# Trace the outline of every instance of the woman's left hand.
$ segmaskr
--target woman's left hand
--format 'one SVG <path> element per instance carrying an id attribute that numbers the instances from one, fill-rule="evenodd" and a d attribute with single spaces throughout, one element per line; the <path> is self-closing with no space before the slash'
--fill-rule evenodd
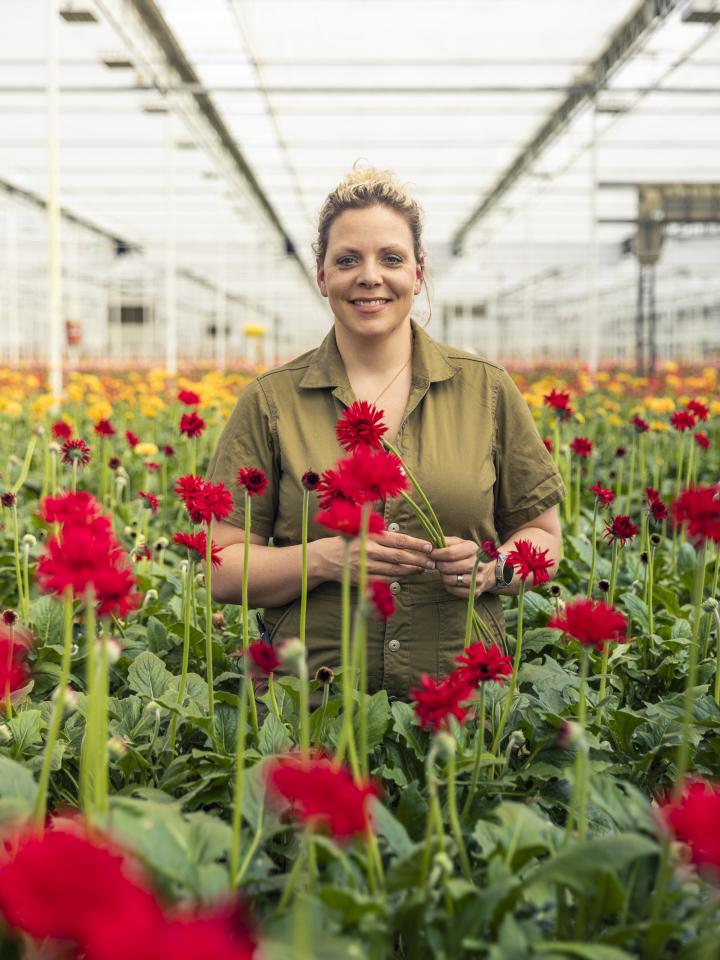
<path id="1" fill-rule="evenodd" d="M 440 574 L 447 592 L 456 597 L 467 599 L 469 597 L 472 572 L 479 546 L 475 542 L 455 537 L 446 537 L 447 547 L 434 549 L 428 556 L 436 562 L 436 568 Z M 487 563 L 481 562 L 478 566 L 475 595 L 478 596 L 494 586 L 496 582 L 495 569 L 495 561 Z M 458 581 L 458 575 L 462 575 L 462 582 Z"/>

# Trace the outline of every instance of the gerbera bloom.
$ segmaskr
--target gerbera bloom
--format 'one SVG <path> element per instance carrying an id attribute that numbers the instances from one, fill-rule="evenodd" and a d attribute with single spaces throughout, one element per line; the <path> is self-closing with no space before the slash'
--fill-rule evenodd
<path id="1" fill-rule="evenodd" d="M 707 421 L 710 411 L 708 407 L 700 401 L 693 399 L 686 404 L 686 409 L 693 415 L 696 420 Z"/>
<path id="2" fill-rule="evenodd" d="M 307 760 L 294 755 L 286 755 L 273 762 L 268 771 L 267 780 L 273 796 L 289 803 L 293 815 L 308 827 L 325 827 L 333 838 L 341 839 L 357 835 L 366 835 L 371 826 L 369 801 L 379 793 L 377 787 L 369 782 L 356 783 L 349 771 L 342 767 L 336 767 L 326 758 L 313 757 Z"/>
<path id="3" fill-rule="evenodd" d="M 598 482 L 589 488 L 595 495 L 596 504 L 600 507 L 606 507 L 613 503 L 616 496 L 613 490 L 605 488 Z"/>
<path id="4" fill-rule="evenodd" d="M 572 415 L 572 408 L 570 405 L 570 394 L 566 391 L 559 391 L 554 388 L 552 388 L 549 394 L 543 396 L 544 404 L 554 410 L 558 417 L 563 420 L 568 420 Z"/>
<path id="5" fill-rule="evenodd" d="M 2 506 L 9 509 L 15 504 L 16 500 L 15 494 L 11 492 L 4 492 L 0 497 L 0 502 Z"/>
<path id="6" fill-rule="evenodd" d="M 144 465 L 146 470 L 150 472 L 155 473 L 160 470 L 160 466 L 157 462 L 151 461 L 145 461 Z"/>
<path id="7" fill-rule="evenodd" d="M 339 461 L 337 468 L 339 475 L 347 480 L 347 489 L 353 492 L 353 499 L 358 503 L 379 501 L 398 496 L 401 492 L 409 487 L 409 482 L 398 457 L 384 450 L 373 450 L 366 446 L 359 446 L 351 456 Z"/>
<path id="8" fill-rule="evenodd" d="M 154 926 L 148 935 L 144 935 L 141 942 L 130 931 L 127 944 L 119 941 L 116 930 L 106 930 L 104 941 L 110 951 L 106 954 L 100 950 L 97 941 L 93 943 L 92 960 L 124 960 L 127 956 L 139 960 L 194 960 L 203 956 L 218 960 L 252 960 L 257 957 L 257 941 L 245 909 L 240 903 L 234 902 L 206 913 L 188 910 L 174 912 L 161 924 Z"/>
<path id="9" fill-rule="evenodd" d="M 144 506 L 150 509 L 154 513 L 158 512 L 159 500 L 157 496 L 151 493 L 143 491 L 139 491 L 138 496 L 140 498 L 144 501 Z"/>
<path id="10" fill-rule="evenodd" d="M 258 669 L 261 673 L 266 675 L 276 670 L 281 666 L 281 662 L 271 644 L 261 641 L 249 645 L 248 651 L 253 666 Z"/>
<path id="11" fill-rule="evenodd" d="M 570 444 L 570 449 L 578 456 L 583 459 L 585 459 L 589 457 L 592 451 L 593 446 L 591 441 L 586 437 L 576 437 Z"/>
<path id="12" fill-rule="evenodd" d="M 97 612 L 99 616 L 108 616 L 112 614 L 122 619 L 129 613 L 140 606 L 141 598 L 136 588 L 136 580 L 134 574 L 127 568 L 108 564 L 99 568 L 93 576 L 93 586 L 95 591 L 97 603 Z"/>
<path id="13" fill-rule="evenodd" d="M 681 432 L 693 429 L 695 425 L 695 418 L 689 411 L 677 411 L 671 414 L 670 419 L 671 425 L 677 430 Z"/>
<path id="14" fill-rule="evenodd" d="M 179 427 L 180 433 L 187 435 L 190 439 L 201 436 L 206 426 L 205 421 L 197 414 L 193 411 L 192 413 L 182 415 L 180 420 Z"/>
<path id="15" fill-rule="evenodd" d="M 176 454 L 175 450 L 172 446 L 168 445 L 164 445 L 161 449 L 163 454 L 167 457 L 170 458 L 174 457 Z"/>
<path id="16" fill-rule="evenodd" d="M 460 665 L 458 672 L 464 680 L 474 687 L 491 680 L 504 682 L 504 678 L 512 673 L 512 658 L 504 655 L 495 643 L 486 649 L 480 641 L 470 645 L 463 655 L 456 656 L 455 661 Z"/>
<path id="17" fill-rule="evenodd" d="M 205 531 L 201 531 L 197 533 L 176 532 L 172 537 L 172 541 L 177 544 L 185 547 L 196 555 L 197 559 L 204 560 L 206 556 L 207 540 Z M 212 566 L 217 567 L 221 566 L 222 562 L 221 552 L 213 539 L 211 542 L 211 562 Z"/>
<path id="18" fill-rule="evenodd" d="M 664 501 L 659 496 L 648 502 L 648 511 L 651 518 L 658 524 L 668 518 L 668 510 Z"/>
<path id="19" fill-rule="evenodd" d="M 246 467 L 238 470 L 236 477 L 237 482 L 242 488 L 246 490 L 249 496 L 262 495 L 267 487 L 268 482 L 265 473 L 260 469 L 253 467 Z"/>
<path id="20" fill-rule="evenodd" d="M 460 724 L 464 723 L 470 707 L 461 703 L 470 699 L 472 695 L 472 688 L 460 671 L 455 671 L 438 680 L 425 673 L 421 675 L 420 686 L 409 691 L 409 696 L 415 700 L 414 709 L 423 729 L 432 729 L 436 731 L 449 727 L 449 717 L 454 716 Z"/>
<path id="21" fill-rule="evenodd" d="M 585 646 L 592 646 L 601 653 L 607 641 L 623 643 L 627 640 L 627 619 L 620 611 L 601 602 L 590 599 L 580 599 L 568 603 L 561 614 L 554 615 L 548 623 L 548 627 L 561 630 L 575 639 Z"/>
<path id="22" fill-rule="evenodd" d="M 173 490 L 186 503 L 189 498 L 201 491 L 204 485 L 204 481 L 201 477 L 191 474 L 179 477 Z"/>
<path id="23" fill-rule="evenodd" d="M 507 562 L 517 568 L 520 576 L 524 582 L 532 573 L 533 581 L 533 586 L 548 582 L 550 578 L 548 571 L 553 565 L 553 560 L 547 557 L 548 549 L 541 550 L 525 538 L 515 541 L 512 551 L 507 554 Z"/>
<path id="24" fill-rule="evenodd" d="M 302 484 L 305 489 L 312 492 L 317 489 L 320 482 L 320 475 L 314 471 L 308 470 L 303 475 L 301 479 Z"/>
<path id="25" fill-rule="evenodd" d="M 333 500 L 328 508 L 317 513 L 314 519 L 317 523 L 345 536 L 350 537 L 357 537 L 360 531 L 361 511 L 360 505 L 341 500 Z M 384 518 L 381 514 L 371 511 L 368 520 L 368 531 L 373 534 L 382 532 L 385 528 Z"/>
<path id="26" fill-rule="evenodd" d="M 187 406 L 196 406 L 200 404 L 201 398 L 199 394 L 190 390 L 183 389 L 179 391 L 177 397 L 180 402 Z"/>
<path id="27" fill-rule="evenodd" d="M 716 543 L 720 542 L 720 489 L 718 485 L 706 487 L 700 486 L 683 490 L 671 506 L 676 523 L 686 526 L 688 538 L 697 551 L 709 539 Z"/>
<path id="28" fill-rule="evenodd" d="M 497 546 L 493 540 L 488 538 L 483 540 L 481 543 L 481 550 L 488 560 L 495 560 L 500 556 L 500 552 Z"/>
<path id="29" fill-rule="evenodd" d="M 394 597 L 387 583 L 380 581 L 374 580 L 369 582 L 369 592 L 372 605 L 383 620 L 387 621 L 394 612 L 395 608 Z"/>
<path id="30" fill-rule="evenodd" d="M 91 449 L 83 439 L 67 439 L 62 446 L 62 463 L 71 465 L 74 461 L 83 466 L 90 462 L 91 456 Z"/>
<path id="31" fill-rule="evenodd" d="M 366 446 L 372 448 L 381 448 L 381 437 L 387 432 L 387 426 L 382 422 L 383 412 L 366 401 L 357 401 L 344 410 L 336 425 L 336 435 L 339 442 L 348 452 L 353 452 L 359 447 Z"/>
<path id="32" fill-rule="evenodd" d="M 646 500 L 649 506 L 654 500 L 660 499 L 659 491 L 653 487 L 647 486 L 645 489 Z"/>
<path id="33" fill-rule="evenodd" d="M 90 523 L 100 516 L 100 506 L 94 497 L 86 491 L 79 491 L 75 493 L 70 492 L 57 497 L 45 497 L 40 505 L 39 515 L 46 523 L 75 524 Z"/>
<path id="34" fill-rule="evenodd" d="M 615 458 L 624 458 L 627 454 L 627 449 L 623 446 L 618 446 L 615 451 Z"/>
<path id="35" fill-rule="evenodd" d="M 338 500 L 350 503 L 356 503 L 355 494 L 354 479 L 341 473 L 334 469 L 327 469 L 321 476 L 317 485 L 319 504 L 322 509 L 326 509 L 331 506 L 334 501 Z"/>
<path id="36" fill-rule="evenodd" d="M 660 809 L 662 818 L 677 839 L 689 846 L 692 862 L 701 867 L 710 867 L 720 872 L 720 786 L 695 780 L 686 784 L 681 797 L 678 801 L 665 803 Z"/>
<path id="37" fill-rule="evenodd" d="M 707 434 L 702 432 L 696 432 L 694 435 L 694 439 L 697 445 L 702 449 L 707 450 L 710 446 L 710 442 L 709 438 Z"/>
<path id="38" fill-rule="evenodd" d="M 6 624 L 4 611 L 3 621 L 0 625 L 0 697 L 4 701 L 8 695 L 25 686 L 29 679 L 29 673 L 25 662 L 31 640 L 30 633 L 11 624 Z"/>
<path id="39" fill-rule="evenodd" d="M 603 536 L 607 538 L 610 543 L 619 542 L 621 547 L 628 541 L 633 539 L 639 531 L 639 529 L 628 515 L 618 515 L 605 523 L 605 531 Z"/>
<path id="40" fill-rule="evenodd" d="M 638 433 L 643 433 L 649 431 L 650 428 L 648 423 L 643 419 L 639 416 L 634 416 L 631 421 L 631 423 L 635 428 Z"/>
<path id="41" fill-rule="evenodd" d="M 125 437 L 126 441 L 132 449 L 140 443 L 140 438 L 133 432 L 128 429 L 125 433 Z"/>
<path id="42" fill-rule="evenodd" d="M 218 521 L 224 520 L 232 510 L 234 506 L 232 496 L 223 483 L 213 484 L 193 475 L 188 475 L 179 479 L 173 491 L 178 492 L 184 502 L 189 515 L 193 523 L 208 522 L 214 517 Z"/>
<path id="43" fill-rule="evenodd" d="M 69 439 L 72 435 L 72 430 L 69 424 L 62 420 L 54 423 L 51 427 L 51 432 L 56 439 Z"/>
<path id="44" fill-rule="evenodd" d="M 122 461 L 118 457 L 114 456 L 108 460 L 108 466 L 111 470 L 115 471 L 122 465 Z"/>
<path id="45" fill-rule="evenodd" d="M 552 455 L 554 447 L 552 439 L 547 437 L 543 437 L 543 443 L 547 451 Z"/>
<path id="46" fill-rule="evenodd" d="M 112 436 L 116 434 L 116 430 L 108 419 L 102 418 L 94 425 L 93 429 L 96 434 L 100 436 Z"/>

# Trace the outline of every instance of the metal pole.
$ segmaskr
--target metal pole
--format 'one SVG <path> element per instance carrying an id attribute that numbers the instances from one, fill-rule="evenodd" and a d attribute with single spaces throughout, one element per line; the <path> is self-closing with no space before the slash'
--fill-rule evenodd
<path id="1" fill-rule="evenodd" d="M 20 355 L 19 302 L 17 224 L 17 209 L 13 198 L 7 197 L 7 215 L 6 228 L 7 250 L 6 267 L 7 289 L 7 306 L 9 337 L 8 361 L 11 367 L 17 367 Z"/>
<path id="2" fill-rule="evenodd" d="M 177 290 L 176 277 L 177 257 L 176 234 L 176 213 L 174 191 L 174 146 L 172 132 L 172 115 L 168 110 L 165 123 L 165 145 L 166 149 L 165 182 L 166 215 L 165 232 L 165 306 L 164 315 L 165 327 L 165 368 L 168 375 L 174 376 L 177 372 Z"/>
<path id="3" fill-rule="evenodd" d="M 49 46 L 48 51 L 48 185 L 47 215 L 48 233 L 48 292 L 49 326 L 48 350 L 50 391 L 54 398 L 60 398 L 63 389 L 62 350 L 62 291 L 60 237 L 59 174 L 58 118 L 59 113 L 58 70 L 58 27 L 59 17 L 58 0 L 48 0 L 48 12 L 49 16 L 48 33 Z"/>
<path id="4" fill-rule="evenodd" d="M 589 156 L 590 162 L 590 239 L 589 306 L 588 365 L 590 376 L 594 377 L 597 371 L 599 350 L 599 325 L 600 321 L 599 302 L 599 251 L 597 225 L 598 213 L 598 161 L 597 138 L 597 118 L 596 99 L 593 98 L 591 110 L 591 135 Z"/>
<path id="5" fill-rule="evenodd" d="M 217 253 L 217 267 L 215 309 L 215 366 L 219 372 L 224 373 L 226 365 L 226 336 L 227 314 L 227 300 L 225 291 L 227 250 L 224 236 L 220 241 Z"/>

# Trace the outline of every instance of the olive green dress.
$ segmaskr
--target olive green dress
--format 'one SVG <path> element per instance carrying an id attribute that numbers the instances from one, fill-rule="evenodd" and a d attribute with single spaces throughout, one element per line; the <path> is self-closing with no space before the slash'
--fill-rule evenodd
<path id="1" fill-rule="evenodd" d="M 395 445 L 431 501 L 446 536 L 457 536 L 477 542 L 490 537 L 500 542 L 566 496 L 563 482 L 539 435 L 531 413 L 509 374 L 498 364 L 437 342 L 413 321 L 412 387 Z M 269 485 L 264 495 L 252 497 L 252 531 L 281 547 L 301 543 L 302 475 L 309 469 L 321 473 L 345 454 L 335 437 L 335 423 L 345 407 L 355 401 L 332 329 L 318 348 L 256 378 L 243 391 L 221 435 L 207 472 L 207 480 L 226 483 L 236 503 L 226 522 L 244 526 L 244 496 L 235 479 L 239 467 L 256 466 L 266 473 Z M 454 657 L 463 651 L 466 602 L 447 593 L 437 571 L 429 571 L 391 584 L 397 610 L 387 622 L 371 621 L 367 640 L 368 690 L 385 688 L 389 696 L 405 698 L 424 672 L 438 677 L 454 668 Z M 308 594 L 306 634 L 310 677 L 320 666 L 339 667 L 341 616 L 340 583 L 325 581 Z M 264 611 L 273 644 L 299 633 L 300 599 Z M 389 530 L 428 539 L 410 507 L 401 497 L 384 503 L 384 518 Z M 499 597 L 487 593 L 477 600 L 477 609 L 499 639 L 505 634 Z M 316 495 L 311 493 L 309 539 L 333 535 L 312 521 L 317 509 Z"/>

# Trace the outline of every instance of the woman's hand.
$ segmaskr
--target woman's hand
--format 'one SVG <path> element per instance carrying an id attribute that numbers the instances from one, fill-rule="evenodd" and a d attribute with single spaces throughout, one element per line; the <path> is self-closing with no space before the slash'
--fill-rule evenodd
<path id="1" fill-rule="evenodd" d="M 446 537 L 447 547 L 433 549 L 429 557 L 435 561 L 437 569 L 441 575 L 446 591 L 454 596 L 465 599 L 469 597 L 472 572 L 479 546 L 474 542 L 456 537 Z M 495 562 L 480 563 L 478 567 L 475 596 L 480 595 L 496 585 Z M 462 583 L 458 584 L 458 575 L 463 575 Z"/>
<path id="2" fill-rule="evenodd" d="M 406 578 L 435 568 L 435 564 L 430 555 L 433 546 L 430 542 L 398 533 L 385 532 L 369 535 L 367 543 L 367 575 L 369 579 L 390 582 Z M 312 541 L 308 546 L 319 564 L 318 575 L 325 580 L 341 582 L 342 578 L 344 557 L 344 539 L 339 536 Z M 357 584 L 360 564 L 360 538 L 354 538 L 350 543 L 349 557 L 351 583 Z"/>

